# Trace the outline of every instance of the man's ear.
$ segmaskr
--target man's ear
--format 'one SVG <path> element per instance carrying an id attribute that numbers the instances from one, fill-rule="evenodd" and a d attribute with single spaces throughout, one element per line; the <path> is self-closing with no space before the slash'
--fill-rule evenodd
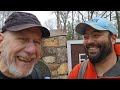
<path id="1" fill-rule="evenodd" d="M 0 33 L 0 51 L 1 53 L 2 45 L 3 45 L 2 42 L 4 38 L 4 37 L 3 33 Z"/>
<path id="2" fill-rule="evenodd" d="M 117 35 L 115 34 L 113 34 L 112 37 L 112 44 L 115 44 L 117 39 Z"/>
<path id="3" fill-rule="evenodd" d="M 4 37 L 3 33 L 0 33 L 0 42 L 3 41 L 3 37 Z"/>

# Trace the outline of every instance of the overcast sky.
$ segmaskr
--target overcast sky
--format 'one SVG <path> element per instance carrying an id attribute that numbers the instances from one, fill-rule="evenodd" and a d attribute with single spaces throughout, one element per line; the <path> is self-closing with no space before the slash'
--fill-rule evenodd
<path id="1" fill-rule="evenodd" d="M 37 17 L 40 21 L 42 25 L 45 25 L 45 22 L 49 20 L 48 19 L 56 18 L 55 17 L 55 15 L 50 13 L 52 12 L 50 11 L 22 11 L 25 12 L 29 12 L 37 16 Z"/>

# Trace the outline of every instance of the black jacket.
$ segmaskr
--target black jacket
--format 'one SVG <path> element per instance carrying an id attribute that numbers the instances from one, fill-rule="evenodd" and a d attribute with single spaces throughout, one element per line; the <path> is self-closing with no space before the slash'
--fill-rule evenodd
<path id="1" fill-rule="evenodd" d="M 44 78 L 38 68 L 34 68 L 32 73 L 30 75 L 23 78 L 18 78 L 21 79 L 44 79 Z M 0 79 L 14 79 L 6 76 L 5 76 L 1 71 L 0 74 Z"/>

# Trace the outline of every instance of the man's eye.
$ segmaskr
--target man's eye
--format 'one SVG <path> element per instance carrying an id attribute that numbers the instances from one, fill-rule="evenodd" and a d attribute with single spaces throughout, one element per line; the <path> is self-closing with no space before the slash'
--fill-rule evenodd
<path id="1" fill-rule="evenodd" d="M 39 41 L 34 41 L 35 43 L 40 45 L 42 43 Z"/>
<path id="2" fill-rule="evenodd" d="M 19 38 L 18 40 L 22 42 L 25 42 L 27 40 L 23 38 Z"/>
<path id="3" fill-rule="evenodd" d="M 24 43 L 28 42 L 28 39 L 24 38 L 18 38 L 17 40 L 22 43 Z"/>
<path id="4" fill-rule="evenodd" d="M 88 36 L 84 36 L 83 39 L 88 39 L 90 37 Z"/>
<path id="5" fill-rule="evenodd" d="M 95 34 L 94 37 L 99 37 L 100 35 L 99 34 Z"/>

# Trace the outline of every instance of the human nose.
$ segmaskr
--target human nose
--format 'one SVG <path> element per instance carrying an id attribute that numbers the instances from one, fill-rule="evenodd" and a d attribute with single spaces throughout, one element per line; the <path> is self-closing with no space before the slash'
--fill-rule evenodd
<path id="1" fill-rule="evenodd" d="M 26 52 L 31 55 L 36 53 L 37 49 L 34 43 L 35 42 L 30 42 L 26 45 L 25 49 L 25 53 Z"/>
<path id="2" fill-rule="evenodd" d="M 86 41 L 88 44 L 94 42 L 94 38 L 91 36 L 89 36 Z"/>

